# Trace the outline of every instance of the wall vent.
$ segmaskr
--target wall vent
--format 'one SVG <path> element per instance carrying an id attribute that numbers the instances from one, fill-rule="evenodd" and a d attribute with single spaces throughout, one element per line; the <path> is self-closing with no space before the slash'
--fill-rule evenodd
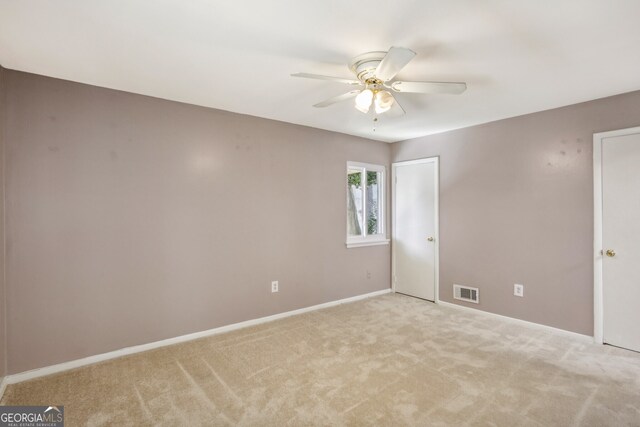
<path id="1" fill-rule="evenodd" d="M 454 290 L 454 299 L 475 303 L 479 303 L 479 289 L 471 287 L 458 285 L 454 284 L 453 286 Z"/>

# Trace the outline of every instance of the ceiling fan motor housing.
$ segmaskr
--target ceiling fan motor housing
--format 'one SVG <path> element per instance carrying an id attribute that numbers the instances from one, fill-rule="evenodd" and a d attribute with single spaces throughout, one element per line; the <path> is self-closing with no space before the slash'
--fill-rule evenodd
<path id="1" fill-rule="evenodd" d="M 350 70 L 355 74 L 360 81 L 365 82 L 370 79 L 375 78 L 375 71 L 378 66 L 387 53 L 384 51 L 376 51 L 372 52 L 368 52 L 353 58 L 349 65 Z"/>

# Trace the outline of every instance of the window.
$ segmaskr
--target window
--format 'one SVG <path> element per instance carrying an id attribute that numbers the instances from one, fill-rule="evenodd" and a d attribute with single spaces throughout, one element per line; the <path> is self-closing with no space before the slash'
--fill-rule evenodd
<path id="1" fill-rule="evenodd" d="M 347 162 L 347 247 L 353 247 L 384 244 L 388 244 L 385 233 L 385 219 L 384 214 L 385 200 L 384 196 L 385 182 L 385 170 L 383 166 L 352 162 Z"/>

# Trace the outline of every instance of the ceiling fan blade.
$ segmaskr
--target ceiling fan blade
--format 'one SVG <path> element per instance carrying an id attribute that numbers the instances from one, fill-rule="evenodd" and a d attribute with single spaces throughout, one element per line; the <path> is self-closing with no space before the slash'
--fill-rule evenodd
<path id="1" fill-rule="evenodd" d="M 357 89 L 328 99 L 312 106 L 319 108 L 323 108 L 348 99 L 353 98 L 358 95 L 361 91 L 361 89 Z"/>
<path id="2" fill-rule="evenodd" d="M 296 73 L 290 75 L 294 77 L 309 78 L 314 79 L 325 80 L 352 85 L 359 85 L 363 84 L 360 81 L 356 80 L 347 79 L 339 77 L 328 76 L 306 73 Z"/>
<path id="3" fill-rule="evenodd" d="M 390 117 L 397 117 L 406 114 L 405 110 L 403 108 L 399 103 L 397 97 L 394 97 L 394 102 L 391 107 L 389 111 L 384 114 Z"/>
<path id="4" fill-rule="evenodd" d="M 407 65 L 416 54 L 415 52 L 409 49 L 400 47 L 391 47 L 376 69 L 375 76 L 382 81 L 389 81 L 403 68 Z"/>
<path id="5" fill-rule="evenodd" d="M 460 82 L 410 82 L 396 81 L 391 84 L 391 89 L 397 92 L 408 93 L 416 93 L 431 94 L 435 93 L 444 94 L 462 94 L 467 88 L 466 83 Z"/>

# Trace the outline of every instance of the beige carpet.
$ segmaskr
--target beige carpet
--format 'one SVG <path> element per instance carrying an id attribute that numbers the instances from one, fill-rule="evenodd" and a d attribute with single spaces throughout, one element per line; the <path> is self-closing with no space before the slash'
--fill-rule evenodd
<path id="1" fill-rule="evenodd" d="M 307 425 L 392 425 L 605 426 L 640 425 L 640 354 L 607 346 L 598 346 L 573 337 L 467 311 L 444 307 L 400 295 L 387 295 L 290 318 L 213 337 L 143 353 L 8 387 L 2 404 L 65 404 L 66 426 L 133 425 L 255 425 L 300 426 Z"/>

